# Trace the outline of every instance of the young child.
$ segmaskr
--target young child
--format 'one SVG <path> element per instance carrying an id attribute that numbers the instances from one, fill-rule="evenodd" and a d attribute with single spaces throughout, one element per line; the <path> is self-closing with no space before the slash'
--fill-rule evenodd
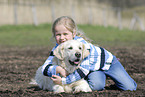
<path id="1" fill-rule="evenodd" d="M 117 58 L 104 48 L 92 45 L 92 44 L 80 37 L 82 35 L 78 30 L 76 25 L 72 18 L 71 18 L 67 16 L 63 16 L 57 19 L 56 19 L 52 27 L 52 31 L 56 41 L 56 45 L 52 50 L 49 57 L 48 58 L 45 62 L 42 67 L 42 73 L 46 76 L 51 77 L 52 80 L 57 84 L 69 84 L 73 82 L 82 79 L 80 78 L 85 78 L 87 81 L 89 85 L 92 90 L 103 90 L 105 86 L 106 76 L 109 76 L 115 83 L 115 84 L 119 89 L 124 90 L 132 90 L 130 91 L 136 90 L 137 86 L 136 82 L 130 77 L 121 64 L 117 59 Z M 60 44 L 68 40 L 73 40 L 71 39 L 77 40 L 84 43 L 90 52 L 89 56 L 86 57 L 80 65 L 81 67 L 73 73 L 72 74 L 68 74 L 64 69 L 59 66 L 53 66 L 52 64 L 52 60 L 54 56 L 53 54 L 53 50 Z M 57 75 L 58 73 L 64 77 L 61 77 Z"/>

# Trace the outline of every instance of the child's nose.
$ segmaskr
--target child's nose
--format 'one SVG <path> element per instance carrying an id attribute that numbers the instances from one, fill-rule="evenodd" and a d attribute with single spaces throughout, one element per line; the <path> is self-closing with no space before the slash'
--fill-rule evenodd
<path id="1" fill-rule="evenodd" d="M 63 35 L 61 35 L 60 39 L 64 39 L 65 36 Z"/>

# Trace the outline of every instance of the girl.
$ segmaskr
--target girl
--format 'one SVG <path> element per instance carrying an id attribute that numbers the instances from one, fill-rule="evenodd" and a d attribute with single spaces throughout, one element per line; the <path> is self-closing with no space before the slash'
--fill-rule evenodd
<path id="1" fill-rule="evenodd" d="M 136 82 L 131 78 L 125 70 L 124 68 L 114 55 L 113 55 L 108 51 L 103 48 L 96 46 L 93 45 L 79 36 L 83 35 L 77 30 L 77 27 L 73 19 L 67 16 L 62 16 L 55 21 L 52 27 L 52 31 L 56 41 L 56 45 L 52 50 L 49 57 L 48 58 L 45 62 L 42 67 L 42 73 L 46 76 L 51 77 L 52 80 L 57 84 L 69 84 L 73 82 L 82 79 L 80 78 L 85 78 L 87 81 L 89 85 L 92 90 L 103 90 L 105 86 L 105 84 L 106 76 L 108 76 L 114 81 L 116 86 L 120 89 L 125 90 L 132 90 L 130 91 L 136 90 L 137 86 Z M 77 69 L 74 73 L 70 74 L 67 73 L 64 69 L 59 66 L 56 66 L 52 65 L 52 60 L 54 56 L 53 54 L 53 50 L 60 44 L 68 40 L 73 40 L 71 39 L 77 40 L 84 43 L 90 52 L 89 56 L 86 57 L 81 64 L 79 69 Z M 58 76 L 57 74 L 59 74 L 63 76 L 63 77 Z"/>

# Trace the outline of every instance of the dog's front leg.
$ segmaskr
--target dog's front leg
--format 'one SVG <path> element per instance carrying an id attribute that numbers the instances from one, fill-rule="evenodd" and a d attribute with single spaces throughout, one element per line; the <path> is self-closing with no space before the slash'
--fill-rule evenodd
<path id="1" fill-rule="evenodd" d="M 53 87 L 53 91 L 55 94 L 65 92 L 63 86 L 59 85 L 54 85 Z"/>
<path id="2" fill-rule="evenodd" d="M 90 89 L 89 85 L 86 80 L 82 79 L 80 80 L 76 82 L 75 81 L 74 93 L 83 92 L 92 92 L 91 87 Z"/>
<path id="3" fill-rule="evenodd" d="M 64 89 L 66 93 L 70 93 L 73 92 L 72 86 L 68 84 L 69 85 L 64 85 Z"/>

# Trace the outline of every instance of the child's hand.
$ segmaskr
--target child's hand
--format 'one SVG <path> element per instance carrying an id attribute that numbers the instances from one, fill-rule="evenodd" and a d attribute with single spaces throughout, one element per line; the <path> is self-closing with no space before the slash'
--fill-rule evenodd
<path id="1" fill-rule="evenodd" d="M 54 83 L 57 84 L 61 85 L 62 84 L 61 79 L 61 77 L 56 75 L 52 75 L 52 77 L 51 78 Z"/>
<path id="2" fill-rule="evenodd" d="M 56 74 L 60 73 L 61 76 L 66 77 L 68 74 L 66 70 L 59 66 L 57 66 L 56 69 Z"/>

